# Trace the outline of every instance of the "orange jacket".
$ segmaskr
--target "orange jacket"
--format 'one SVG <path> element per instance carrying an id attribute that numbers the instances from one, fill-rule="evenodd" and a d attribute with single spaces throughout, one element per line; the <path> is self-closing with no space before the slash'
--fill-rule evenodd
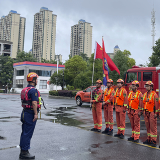
<path id="1" fill-rule="evenodd" d="M 92 94 L 93 98 L 92 96 L 93 102 L 94 103 L 102 102 L 103 101 L 103 97 L 102 90 L 101 88 L 97 88 L 93 90 Z"/>
<path id="2" fill-rule="evenodd" d="M 123 88 L 118 89 L 117 87 L 115 94 L 114 99 L 115 97 L 115 105 L 127 107 L 127 100 L 128 102 L 127 91 Z"/>
<path id="3" fill-rule="evenodd" d="M 158 106 L 159 108 L 158 103 L 158 96 L 155 91 L 151 91 L 153 92 L 146 92 L 143 97 L 143 107 L 146 111 L 153 112 L 154 110 L 154 106 L 155 108 L 155 113 L 158 114 L 158 108 L 159 110 Z"/>
<path id="4" fill-rule="evenodd" d="M 131 91 L 129 94 L 128 99 L 128 108 L 134 109 L 135 110 L 139 109 L 139 106 L 141 106 L 141 100 L 142 94 L 139 90 L 136 92 Z"/>
<path id="5" fill-rule="evenodd" d="M 111 87 L 108 91 L 108 87 L 106 90 L 105 88 L 104 95 L 104 100 L 106 103 L 107 104 L 111 104 L 112 101 L 114 104 L 114 96 L 115 92 L 113 87 Z"/>

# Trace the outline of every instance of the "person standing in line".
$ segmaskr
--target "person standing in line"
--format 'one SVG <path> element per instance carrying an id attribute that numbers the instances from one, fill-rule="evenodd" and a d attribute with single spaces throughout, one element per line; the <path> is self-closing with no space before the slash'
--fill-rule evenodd
<path id="1" fill-rule="evenodd" d="M 103 104 L 104 108 L 104 115 L 106 127 L 104 131 L 103 130 L 102 134 L 106 134 L 111 135 L 113 134 L 113 127 L 114 123 L 113 118 L 113 112 L 114 96 L 115 92 L 113 86 L 112 88 L 113 84 L 113 80 L 112 79 L 108 79 L 107 82 L 107 87 L 104 92 L 104 100 Z"/>
<path id="2" fill-rule="evenodd" d="M 123 88 L 124 81 L 122 79 L 118 79 L 117 82 L 117 84 L 118 88 L 116 90 L 114 98 L 115 98 L 114 102 L 115 102 L 116 115 L 116 119 L 118 130 L 117 134 L 114 135 L 114 137 L 119 137 L 120 139 L 124 139 L 125 127 L 125 121 L 126 115 L 127 103 L 128 99 L 127 94 L 127 90 L 126 92 L 125 88 Z"/>
<path id="3" fill-rule="evenodd" d="M 92 95 L 92 100 L 90 101 L 92 104 L 92 112 L 94 124 L 94 128 L 90 129 L 92 130 L 90 131 L 101 132 L 102 124 L 102 108 L 103 96 L 101 87 L 102 83 L 102 81 L 101 80 L 97 80 L 96 83 L 96 89 L 93 90 Z"/>

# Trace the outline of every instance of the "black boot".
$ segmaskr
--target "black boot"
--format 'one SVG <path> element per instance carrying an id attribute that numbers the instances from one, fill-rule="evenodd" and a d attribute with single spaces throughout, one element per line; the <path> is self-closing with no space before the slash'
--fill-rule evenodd
<path id="1" fill-rule="evenodd" d="M 113 135 L 113 130 L 114 129 L 110 130 L 109 131 L 107 134 L 108 135 Z"/>
<path id="2" fill-rule="evenodd" d="M 107 134 L 109 132 L 109 128 L 107 128 L 101 133 L 103 134 Z"/>
<path id="3" fill-rule="evenodd" d="M 138 143 L 139 141 L 139 139 L 135 140 L 132 142 Z"/>
<path id="4" fill-rule="evenodd" d="M 144 144 L 150 144 L 150 141 L 148 139 L 144 142 L 142 143 Z"/>
<path id="5" fill-rule="evenodd" d="M 120 137 L 120 134 L 115 134 L 114 137 Z"/>
<path id="6" fill-rule="evenodd" d="M 35 159 L 35 156 L 31 155 L 28 150 L 24 151 L 26 150 L 21 150 L 21 152 L 19 156 L 20 159 Z"/>
<path id="7" fill-rule="evenodd" d="M 101 129 L 97 129 L 96 132 L 101 132 Z"/>
<path id="8" fill-rule="evenodd" d="M 156 147 L 156 141 L 151 141 L 149 145 L 153 147 Z"/>
<path id="9" fill-rule="evenodd" d="M 120 139 L 124 139 L 124 136 L 121 132 L 121 135 L 119 137 Z"/>
<path id="10" fill-rule="evenodd" d="M 128 141 L 134 141 L 134 139 L 135 138 L 132 137 L 128 138 Z"/>
<path id="11" fill-rule="evenodd" d="M 92 128 L 91 131 L 97 131 L 97 129 L 96 128 Z"/>

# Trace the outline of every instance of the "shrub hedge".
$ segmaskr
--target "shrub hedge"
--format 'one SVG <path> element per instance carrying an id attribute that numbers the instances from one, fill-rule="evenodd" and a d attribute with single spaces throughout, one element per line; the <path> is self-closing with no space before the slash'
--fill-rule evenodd
<path id="1" fill-rule="evenodd" d="M 52 90 L 54 91 L 49 91 L 49 95 L 58 96 L 71 97 L 75 97 L 77 92 L 77 91 L 61 90 L 56 91 Z"/>

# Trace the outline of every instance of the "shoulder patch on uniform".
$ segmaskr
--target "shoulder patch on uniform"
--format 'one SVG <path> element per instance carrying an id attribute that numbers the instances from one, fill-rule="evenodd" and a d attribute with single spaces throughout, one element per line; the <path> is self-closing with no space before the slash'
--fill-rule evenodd
<path id="1" fill-rule="evenodd" d="M 123 94 L 124 97 L 126 97 L 126 94 Z"/>
<path id="2" fill-rule="evenodd" d="M 158 102 L 158 98 L 156 98 L 156 102 Z"/>
<path id="3" fill-rule="evenodd" d="M 141 97 L 141 100 L 143 100 L 143 97 Z"/>
<path id="4" fill-rule="evenodd" d="M 35 93 L 35 96 L 37 96 L 37 93 Z"/>

